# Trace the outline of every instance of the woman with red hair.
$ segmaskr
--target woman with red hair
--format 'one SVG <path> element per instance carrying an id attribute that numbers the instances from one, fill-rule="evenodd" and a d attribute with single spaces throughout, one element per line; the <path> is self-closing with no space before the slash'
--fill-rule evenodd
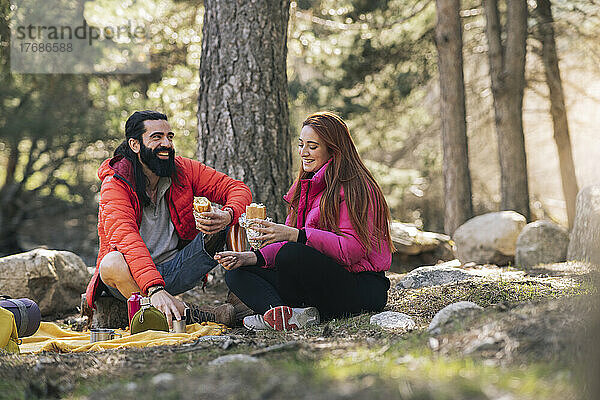
<path id="1" fill-rule="evenodd" d="M 318 323 L 323 319 L 346 316 L 362 312 L 380 312 L 386 304 L 390 283 L 384 272 L 390 267 L 393 248 L 389 231 L 390 213 L 381 189 L 360 158 L 346 125 L 340 117 L 330 112 L 318 112 L 304 120 L 298 143 L 301 165 L 298 177 L 284 198 L 289 205 L 286 223 L 282 224 L 259 220 L 261 226 L 255 229 L 261 234 L 256 239 L 266 245 L 257 251 L 219 253 L 214 257 L 227 271 L 225 279 L 231 291 L 258 314 L 244 318 L 244 326 L 250 329 L 292 330 Z"/>

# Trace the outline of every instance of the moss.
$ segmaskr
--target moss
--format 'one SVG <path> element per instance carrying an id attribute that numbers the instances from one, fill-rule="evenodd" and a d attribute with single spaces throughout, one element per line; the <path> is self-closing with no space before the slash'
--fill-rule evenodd
<path id="1" fill-rule="evenodd" d="M 490 394 L 511 394 L 518 398 L 531 398 L 560 399 L 572 397 L 574 390 L 570 383 L 571 375 L 568 370 L 557 370 L 550 365 L 536 364 L 506 368 L 467 358 L 447 358 L 438 356 L 421 344 L 407 351 L 406 343 L 398 343 L 388 348 L 383 347 L 378 350 L 363 348 L 356 348 L 343 357 L 324 357 L 318 364 L 319 373 L 338 381 L 349 381 L 372 375 L 382 382 L 392 382 L 410 388 L 409 392 L 427 394 L 430 398 L 441 399 L 464 398 L 482 398 L 497 397 Z"/>
<path id="2" fill-rule="evenodd" d="M 21 382 L 13 380 L 6 380 L 0 377 L 0 399 L 5 400 L 10 400 L 25 399 L 25 387 L 24 382 Z"/>
<path id="3" fill-rule="evenodd" d="M 460 301 L 470 301 L 486 308 L 501 305 L 510 307 L 522 303 L 550 298 L 590 294 L 595 292 L 596 288 L 587 282 L 573 282 L 572 285 L 560 288 L 554 287 L 549 283 L 536 280 L 511 281 L 474 281 L 460 282 L 439 287 L 427 287 L 419 289 L 409 289 L 393 292 L 387 306 L 393 310 L 403 312 L 417 319 L 420 324 L 428 323 L 438 311 L 450 304 Z"/>

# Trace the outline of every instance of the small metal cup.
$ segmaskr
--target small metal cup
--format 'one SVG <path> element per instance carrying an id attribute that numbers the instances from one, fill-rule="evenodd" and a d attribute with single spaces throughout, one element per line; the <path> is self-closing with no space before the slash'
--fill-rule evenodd
<path id="1" fill-rule="evenodd" d="M 186 333 L 186 320 L 184 319 L 180 320 L 173 320 L 172 323 L 173 328 L 172 328 L 171 332 L 178 333 Z"/>
<path id="2" fill-rule="evenodd" d="M 117 335 L 122 338 L 122 334 L 118 333 L 116 333 L 113 329 L 103 328 L 96 328 L 90 330 L 90 343 L 98 342 L 99 341 L 112 340 Z"/>

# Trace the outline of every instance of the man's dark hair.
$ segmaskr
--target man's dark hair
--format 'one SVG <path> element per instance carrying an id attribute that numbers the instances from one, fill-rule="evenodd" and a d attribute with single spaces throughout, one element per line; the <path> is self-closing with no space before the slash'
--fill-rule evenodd
<path id="1" fill-rule="evenodd" d="M 127 120 L 125 126 L 125 140 L 114 150 L 114 156 L 122 156 L 132 162 L 135 182 L 135 190 L 140 202 L 140 206 L 144 207 L 150 203 L 150 199 L 146 192 L 147 180 L 140 162 L 137 155 L 130 147 L 128 142 L 130 138 L 138 140 L 143 147 L 143 140 L 142 135 L 146 130 L 144 121 L 149 120 L 163 120 L 168 121 L 167 116 L 160 112 L 149 110 L 143 111 L 135 111 Z"/>

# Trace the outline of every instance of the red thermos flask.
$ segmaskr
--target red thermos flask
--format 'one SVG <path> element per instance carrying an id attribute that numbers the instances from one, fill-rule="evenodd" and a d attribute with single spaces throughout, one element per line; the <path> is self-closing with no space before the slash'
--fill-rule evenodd
<path id="1" fill-rule="evenodd" d="M 128 316 L 129 325 L 131 328 L 131 322 L 133 317 L 138 310 L 140 310 L 141 306 L 140 301 L 142 298 L 141 294 L 138 292 L 134 292 L 128 300 L 127 302 Z"/>

